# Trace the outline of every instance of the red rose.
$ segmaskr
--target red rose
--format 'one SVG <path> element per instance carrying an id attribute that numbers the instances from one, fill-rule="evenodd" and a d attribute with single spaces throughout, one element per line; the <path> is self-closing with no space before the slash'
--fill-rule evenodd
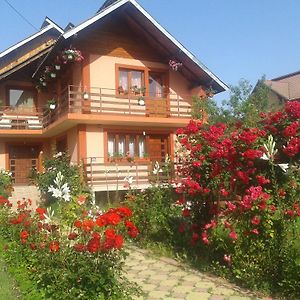
<path id="1" fill-rule="evenodd" d="M 74 232 L 72 232 L 68 235 L 68 239 L 71 240 L 75 240 L 77 238 L 78 234 Z"/>
<path id="2" fill-rule="evenodd" d="M 59 242 L 57 241 L 52 241 L 51 243 L 50 241 L 49 248 L 51 252 L 55 252 L 59 251 L 60 247 Z"/>

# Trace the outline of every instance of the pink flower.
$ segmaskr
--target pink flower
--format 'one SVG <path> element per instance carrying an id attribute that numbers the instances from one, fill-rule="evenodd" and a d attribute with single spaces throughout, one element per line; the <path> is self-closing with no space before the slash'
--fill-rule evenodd
<path id="1" fill-rule="evenodd" d="M 256 235 L 260 234 L 258 233 L 260 232 L 256 229 L 252 229 L 250 232 Z"/>
<path id="2" fill-rule="evenodd" d="M 223 258 L 226 263 L 228 263 L 229 266 L 231 263 L 231 255 L 224 254 L 224 257 Z"/>

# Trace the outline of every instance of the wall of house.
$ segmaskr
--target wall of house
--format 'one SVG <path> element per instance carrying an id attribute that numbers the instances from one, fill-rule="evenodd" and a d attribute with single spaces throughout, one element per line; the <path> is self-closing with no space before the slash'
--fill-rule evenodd
<path id="1" fill-rule="evenodd" d="M 78 131 L 77 127 L 75 127 L 73 128 L 67 132 L 67 133 L 68 151 L 72 162 L 78 162 Z"/>
<path id="2" fill-rule="evenodd" d="M 6 159 L 5 144 L 4 142 L 0 142 L 0 169 L 5 169 L 6 167 Z"/>
<path id="3" fill-rule="evenodd" d="M 98 54 L 90 54 L 90 86 L 95 87 L 110 89 L 114 90 L 116 87 L 116 64 L 121 64 L 135 67 L 144 67 L 156 69 L 160 69 L 169 70 L 169 68 L 166 64 L 162 63 L 142 60 L 109 56 L 106 56 Z M 175 93 L 179 95 L 183 98 L 188 98 L 190 94 L 189 86 L 189 82 L 178 72 L 173 71 L 169 71 L 169 85 L 171 93 Z M 116 93 L 113 90 L 112 93 Z"/>
<path id="4" fill-rule="evenodd" d="M 104 135 L 103 128 L 97 125 L 88 125 L 86 129 L 87 157 L 95 157 L 97 162 L 104 162 Z"/>

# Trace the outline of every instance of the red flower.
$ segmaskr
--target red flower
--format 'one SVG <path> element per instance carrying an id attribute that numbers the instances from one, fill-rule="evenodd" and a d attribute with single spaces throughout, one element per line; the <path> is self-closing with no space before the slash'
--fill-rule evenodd
<path id="1" fill-rule="evenodd" d="M 20 237 L 22 240 L 26 240 L 29 235 L 29 233 L 27 231 L 23 230 L 22 232 L 21 230 Z"/>
<path id="2" fill-rule="evenodd" d="M 35 243 L 30 243 L 30 246 L 31 250 L 36 250 L 36 248 L 37 248 Z"/>
<path id="3" fill-rule="evenodd" d="M 205 232 L 202 232 L 201 239 L 202 237 L 202 242 L 207 245 L 208 243 L 209 245 L 209 242 L 207 232 L 203 231 Z"/>
<path id="4" fill-rule="evenodd" d="M 52 241 L 51 243 L 50 241 L 49 248 L 51 252 L 58 252 L 60 248 L 59 242 L 57 241 Z"/>
<path id="5" fill-rule="evenodd" d="M 186 208 L 184 210 L 183 208 L 182 215 L 184 217 L 189 217 L 190 215 L 190 210 Z"/>
<path id="6" fill-rule="evenodd" d="M 229 237 L 235 241 L 235 239 L 236 241 L 238 237 L 236 232 L 232 231 L 229 233 Z"/>
<path id="7" fill-rule="evenodd" d="M 100 247 L 100 239 L 94 237 L 90 240 L 89 241 L 87 245 L 87 250 L 92 253 L 95 253 L 99 251 Z"/>
<path id="8" fill-rule="evenodd" d="M 258 216 L 254 216 L 251 221 L 252 224 L 255 225 L 259 225 L 260 223 L 260 218 Z"/>
<path id="9" fill-rule="evenodd" d="M 115 230 L 113 229 L 107 229 L 104 233 L 106 237 L 111 238 L 113 238 L 115 235 Z"/>
<path id="10" fill-rule="evenodd" d="M 132 238 L 136 238 L 138 236 L 139 232 L 138 228 L 134 226 L 133 226 L 129 228 L 128 231 L 128 235 Z"/>
<path id="11" fill-rule="evenodd" d="M 265 178 L 264 176 L 258 175 L 257 174 L 256 178 L 259 184 L 259 185 L 263 186 L 261 185 L 269 184 L 270 182 L 270 180 Z"/>
<path id="12" fill-rule="evenodd" d="M 85 245 L 82 243 L 77 243 L 76 245 L 75 243 L 73 247 L 76 252 L 84 252 L 86 249 Z"/>
<path id="13" fill-rule="evenodd" d="M 100 227 L 106 226 L 107 224 L 106 218 L 102 215 L 103 216 L 99 216 L 96 220 L 96 224 Z"/>
<path id="14" fill-rule="evenodd" d="M 178 231 L 181 233 L 183 233 L 185 230 L 185 225 L 186 224 L 182 223 L 179 225 Z"/>
<path id="15" fill-rule="evenodd" d="M 74 226 L 77 228 L 81 228 L 82 224 L 83 223 L 79 220 L 75 220 L 74 222 Z"/>
<path id="16" fill-rule="evenodd" d="M 83 205 L 86 201 L 87 197 L 85 195 L 81 195 L 77 198 L 77 202 L 79 205 Z"/>
<path id="17" fill-rule="evenodd" d="M 256 229 L 252 229 L 250 232 L 256 235 L 260 234 L 258 233 L 260 232 Z"/>
<path id="18" fill-rule="evenodd" d="M 85 232 L 89 232 L 93 229 L 95 225 L 93 221 L 90 219 L 86 219 L 88 220 L 84 220 L 82 223 L 82 228 Z"/>
<path id="19" fill-rule="evenodd" d="M 127 207 L 120 207 L 115 210 L 117 214 L 121 216 L 122 217 L 131 217 L 132 215 L 132 211 Z"/>
<path id="20" fill-rule="evenodd" d="M 75 240 L 77 238 L 78 234 L 74 232 L 72 232 L 68 235 L 68 239 L 71 240 Z"/>

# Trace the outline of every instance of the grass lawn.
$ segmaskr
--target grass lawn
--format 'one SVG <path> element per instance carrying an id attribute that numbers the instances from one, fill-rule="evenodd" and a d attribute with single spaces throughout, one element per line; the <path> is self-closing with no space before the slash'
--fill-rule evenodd
<path id="1" fill-rule="evenodd" d="M 8 270 L 7 272 L 6 267 L 2 259 L 0 257 L 0 299 L 12 300 L 21 299 L 21 297 L 17 287 L 16 287 L 15 283 L 8 273 Z"/>

